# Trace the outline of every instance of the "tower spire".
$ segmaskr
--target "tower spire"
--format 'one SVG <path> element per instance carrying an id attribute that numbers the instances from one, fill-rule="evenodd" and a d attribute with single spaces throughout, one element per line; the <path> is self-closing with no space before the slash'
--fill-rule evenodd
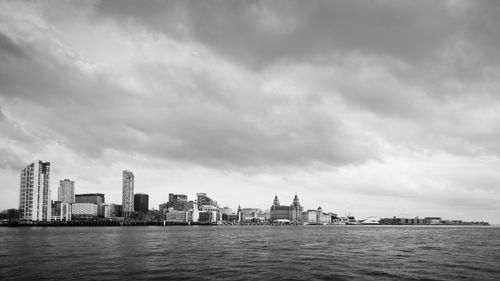
<path id="1" fill-rule="evenodd" d="M 274 206 L 280 206 L 279 200 L 277 195 L 276 193 L 273 203 Z"/>

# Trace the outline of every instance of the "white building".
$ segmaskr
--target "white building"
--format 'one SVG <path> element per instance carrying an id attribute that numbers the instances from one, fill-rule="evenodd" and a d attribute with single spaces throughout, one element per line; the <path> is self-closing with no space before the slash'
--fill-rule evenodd
<path id="1" fill-rule="evenodd" d="M 130 217 L 130 212 L 131 214 L 134 210 L 134 175 L 131 171 L 124 170 L 123 173 L 122 199 L 122 208 L 123 216 L 126 217 Z"/>
<path id="2" fill-rule="evenodd" d="M 98 215 L 98 205 L 94 203 L 73 203 L 72 206 L 72 213 L 73 217 L 97 217 Z"/>
<path id="3" fill-rule="evenodd" d="M 327 224 L 331 223 L 331 215 L 323 212 L 323 209 L 319 206 L 317 210 L 308 210 L 305 212 L 303 212 L 303 222 L 307 224 Z"/>
<path id="4" fill-rule="evenodd" d="M 19 209 L 23 211 L 22 219 L 33 221 L 49 221 L 51 218 L 51 201 L 49 185 L 50 173 L 50 162 L 36 161 L 26 166 L 21 172 L 20 183 L 20 198 Z"/>
<path id="5" fill-rule="evenodd" d="M 74 181 L 72 181 L 68 179 L 63 179 L 65 180 L 60 180 L 60 184 L 58 190 L 58 201 L 62 202 L 63 203 L 74 203 L 75 201 L 74 185 Z"/>
<path id="6" fill-rule="evenodd" d="M 318 215 L 317 210 L 312 210 L 310 209 L 303 213 L 303 219 L 304 223 L 309 224 L 314 224 L 318 223 L 317 219 Z"/>

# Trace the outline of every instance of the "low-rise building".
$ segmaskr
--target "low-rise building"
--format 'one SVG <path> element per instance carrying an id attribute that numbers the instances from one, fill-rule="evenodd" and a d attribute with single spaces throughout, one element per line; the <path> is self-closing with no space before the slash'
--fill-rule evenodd
<path id="1" fill-rule="evenodd" d="M 425 217 L 424 220 L 426 224 L 439 224 L 441 223 L 441 219 L 443 218 L 439 217 Z"/>
<path id="2" fill-rule="evenodd" d="M 97 205 L 97 215 L 101 217 L 104 216 L 102 206 L 105 202 L 105 195 L 101 193 L 91 193 L 87 194 L 75 194 L 75 203 L 93 203 Z"/>
<path id="3" fill-rule="evenodd" d="M 321 207 L 317 207 L 319 208 L 316 210 L 311 210 L 313 209 L 308 210 L 305 212 L 303 212 L 303 220 L 305 224 L 328 224 L 332 222 L 332 217 L 331 213 L 324 213 Z"/>
<path id="4" fill-rule="evenodd" d="M 122 209 L 122 205 L 118 204 L 103 204 L 102 206 L 103 210 L 102 213 L 103 213 L 105 218 L 114 218 L 121 217 Z"/>
<path id="5" fill-rule="evenodd" d="M 73 203 L 72 206 L 72 218 L 94 218 L 98 216 L 98 205 L 94 203 Z"/>
<path id="6" fill-rule="evenodd" d="M 238 214 L 240 222 L 248 223 L 261 222 L 265 222 L 266 220 L 266 216 L 264 212 L 261 209 L 257 208 L 238 208 Z"/>
<path id="7" fill-rule="evenodd" d="M 64 203 L 60 201 L 54 201 L 52 202 L 51 219 L 53 221 L 70 221 L 72 216 L 72 204 L 70 203 Z"/>

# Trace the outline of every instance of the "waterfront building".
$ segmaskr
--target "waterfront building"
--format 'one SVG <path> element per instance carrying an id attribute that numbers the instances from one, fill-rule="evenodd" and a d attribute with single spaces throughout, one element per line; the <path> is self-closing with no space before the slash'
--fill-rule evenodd
<path id="1" fill-rule="evenodd" d="M 231 208 L 227 207 L 224 207 L 219 209 L 220 214 L 221 218 L 221 221 L 225 223 L 235 223 L 239 222 L 239 218 L 238 214 L 235 214 L 233 213 Z"/>
<path id="2" fill-rule="evenodd" d="M 103 207 L 103 214 L 105 218 L 110 218 L 121 217 L 122 213 L 122 205 L 116 204 L 103 204 L 102 209 Z"/>
<path id="3" fill-rule="evenodd" d="M 93 203 L 97 205 L 98 211 L 98 216 L 103 217 L 104 215 L 102 206 L 105 202 L 105 198 L 104 194 L 100 193 L 89 193 L 87 194 L 76 194 L 75 197 L 75 203 Z"/>
<path id="4" fill-rule="evenodd" d="M 197 193 L 197 197 L 198 207 L 200 210 L 204 207 L 202 206 L 213 206 L 213 207 L 218 209 L 217 201 L 213 200 L 204 193 Z"/>
<path id="5" fill-rule="evenodd" d="M 192 213 L 195 208 L 195 202 L 193 201 L 188 201 L 188 199 L 187 195 L 181 194 L 177 194 L 169 193 L 169 200 L 167 203 L 161 204 L 159 206 L 160 214 L 162 219 L 166 219 L 165 218 L 164 216 L 165 212 L 176 211 L 182 211 L 186 212 L 191 211 Z M 194 216 L 197 217 L 197 215 Z"/>
<path id="6" fill-rule="evenodd" d="M 424 219 L 424 223 L 429 224 L 440 224 L 442 219 L 441 217 L 425 217 Z"/>
<path id="7" fill-rule="evenodd" d="M 199 216 L 198 219 L 199 222 L 212 223 L 216 223 L 221 220 L 221 217 L 220 217 L 218 212 L 216 211 L 199 211 L 198 216 Z"/>
<path id="8" fill-rule="evenodd" d="M 122 213 L 125 218 L 130 218 L 131 214 L 134 210 L 134 174 L 129 171 L 125 170 L 123 171 L 122 194 Z"/>
<path id="9" fill-rule="evenodd" d="M 94 218 L 98 216 L 98 208 L 97 204 L 93 203 L 73 203 L 72 206 L 72 217 L 73 219 L 78 218 L 86 218 L 84 219 Z"/>
<path id="10" fill-rule="evenodd" d="M 164 214 L 164 220 L 168 222 L 188 222 L 189 220 L 189 212 L 176 210 L 170 209 L 172 210 L 170 210 Z"/>
<path id="11" fill-rule="evenodd" d="M 170 193 L 169 196 L 169 200 L 167 203 L 167 207 L 170 208 L 170 207 L 174 209 L 174 210 L 183 211 L 187 211 L 193 209 L 194 203 L 194 201 L 188 201 L 188 199 L 187 195 L 181 194 L 176 194 Z"/>
<path id="12" fill-rule="evenodd" d="M 270 221 L 289 221 L 295 223 L 302 223 L 303 219 L 302 215 L 303 211 L 303 207 L 300 204 L 297 194 L 296 193 L 292 204 L 288 206 L 284 206 L 280 205 L 279 200 L 277 194 L 274 199 L 273 204 L 270 209 Z"/>
<path id="13" fill-rule="evenodd" d="M 231 214 L 221 213 L 221 221 L 226 222 L 224 223 L 229 223 L 234 224 L 239 222 L 240 221 L 238 215 L 236 214 Z"/>
<path id="14" fill-rule="evenodd" d="M 16 209 L 12 208 L 10 209 L 4 210 L 1 212 L 0 213 L 0 222 L 1 220 L 12 221 L 17 221 L 23 217 L 22 210 L 20 209 Z"/>
<path id="15" fill-rule="evenodd" d="M 173 207 L 176 209 L 182 209 L 183 205 L 186 202 L 188 202 L 188 196 L 184 194 L 177 194 L 169 193 L 169 198 L 168 202 L 172 205 L 170 206 Z M 182 207 L 178 207 L 178 206 L 182 206 Z"/>
<path id="16" fill-rule="evenodd" d="M 22 212 L 22 220 L 33 221 L 47 221 L 51 219 L 51 209 L 50 200 L 51 200 L 49 184 L 50 176 L 50 162 L 35 161 L 22 169 L 20 180 L 20 191 L 19 208 Z"/>
<path id="17" fill-rule="evenodd" d="M 168 205 L 168 203 L 162 203 L 164 204 L 159 204 L 159 209 L 160 215 L 162 220 L 164 220 L 164 216 L 163 215 L 165 211 L 169 208 Z"/>
<path id="18" fill-rule="evenodd" d="M 266 219 L 265 213 L 260 209 L 258 208 L 239 208 L 238 211 L 238 217 L 240 218 L 240 222 L 250 223 L 253 222 L 264 222 Z"/>
<path id="19" fill-rule="evenodd" d="M 197 222 L 199 218 L 199 213 L 197 201 L 188 201 L 187 195 L 181 194 L 177 194 L 169 193 L 169 202 L 159 205 L 161 219 L 170 222 Z"/>
<path id="20" fill-rule="evenodd" d="M 303 222 L 306 224 L 327 224 L 332 222 L 332 215 L 329 213 L 324 213 L 320 205 L 317 210 L 314 210 L 310 209 L 303 213 Z"/>
<path id="21" fill-rule="evenodd" d="M 63 179 L 65 180 L 60 180 L 60 184 L 58 188 L 58 201 L 62 202 L 63 203 L 75 203 L 74 183 L 75 182 L 68 179 Z"/>
<path id="22" fill-rule="evenodd" d="M 164 221 L 169 222 L 195 222 L 199 221 L 199 216 L 200 212 L 197 207 L 197 203 L 191 201 L 193 204 L 191 209 L 187 210 L 182 210 L 176 209 L 173 207 L 167 207 L 169 208 L 163 210 L 163 214 L 162 217 Z"/>
<path id="23" fill-rule="evenodd" d="M 149 195 L 144 193 L 136 193 L 138 194 L 134 194 L 134 210 L 136 211 L 143 212 L 147 212 L 149 209 L 148 200 L 149 202 Z"/>
<path id="24" fill-rule="evenodd" d="M 52 221 L 70 221 L 72 216 L 72 204 L 59 201 L 52 201 L 52 205 L 51 218 Z"/>
<path id="25" fill-rule="evenodd" d="M 413 218 L 399 217 L 394 217 L 392 218 L 383 218 L 379 219 L 379 224 L 392 225 L 402 225 L 425 224 L 429 224 L 429 220 L 423 219 L 417 217 Z M 439 217 L 439 221 L 441 220 Z"/>
<path id="26" fill-rule="evenodd" d="M 219 210 L 219 206 L 217 205 L 217 201 L 213 200 L 204 193 L 197 193 L 197 202 L 199 213 L 199 220 L 200 222 L 204 222 L 215 223 L 220 221 L 221 219 L 221 215 Z"/>
<path id="27" fill-rule="evenodd" d="M 317 210 L 314 210 L 310 209 L 303 213 L 303 222 L 306 224 L 316 224 L 317 222 Z"/>

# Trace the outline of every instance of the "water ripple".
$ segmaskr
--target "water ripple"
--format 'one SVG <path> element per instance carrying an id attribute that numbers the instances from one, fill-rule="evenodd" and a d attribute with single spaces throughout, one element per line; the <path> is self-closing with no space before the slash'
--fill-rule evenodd
<path id="1" fill-rule="evenodd" d="M 500 227 L 450 227 L 338 226 L 294 227 L 288 226 L 194 227 L 180 226 L 152 227 L 42 227 L 0 228 L 0 280 L 52 280 L 56 279 L 101 280 L 183 280 L 388 280 L 500 280 L 500 270 L 497 264 L 500 259 Z"/>

